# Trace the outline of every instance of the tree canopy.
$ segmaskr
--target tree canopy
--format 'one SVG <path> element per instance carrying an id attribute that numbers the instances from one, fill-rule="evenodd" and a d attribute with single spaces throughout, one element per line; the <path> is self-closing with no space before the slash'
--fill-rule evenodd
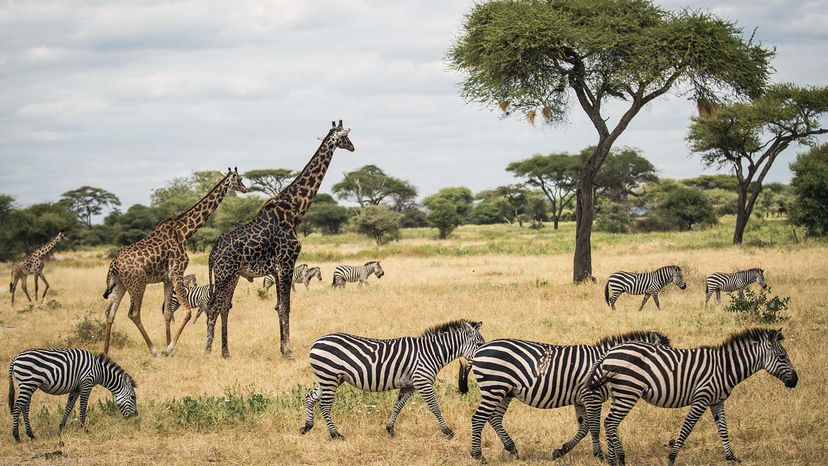
<path id="1" fill-rule="evenodd" d="M 790 213 L 790 218 L 793 223 L 804 226 L 810 235 L 823 235 L 828 234 L 828 144 L 821 144 L 804 153 L 798 155 L 797 159 L 790 166 L 794 174 L 791 184 L 791 189 L 795 198 Z"/>
<path id="2" fill-rule="evenodd" d="M 554 228 L 558 229 L 559 222 L 564 209 L 571 204 L 581 171 L 581 158 L 577 155 L 573 155 L 566 153 L 555 153 L 547 155 L 535 155 L 526 159 L 510 163 L 506 169 L 517 177 L 524 178 L 528 185 L 538 187 L 546 196 L 551 204 L 553 224 Z"/>
<path id="3" fill-rule="evenodd" d="M 445 239 L 458 226 L 464 223 L 471 210 L 474 197 L 469 189 L 464 187 L 450 187 L 442 189 L 436 193 L 427 197 L 423 200 L 423 204 L 428 208 L 427 220 L 430 225 L 438 229 L 440 239 Z"/>
<path id="4" fill-rule="evenodd" d="M 79 220 L 89 227 L 92 227 L 92 216 L 101 214 L 104 208 L 108 208 L 120 206 L 121 202 L 115 194 L 100 188 L 88 186 L 82 186 L 82 187 L 62 193 L 60 202 L 77 215 Z"/>
<path id="5" fill-rule="evenodd" d="M 276 169 L 258 169 L 245 172 L 243 176 L 250 180 L 250 191 L 257 192 L 261 192 L 270 197 L 275 196 L 296 177 L 297 172 L 289 169 L 278 168 Z"/>
<path id="6" fill-rule="evenodd" d="M 344 179 L 333 186 L 332 191 L 340 199 L 355 201 L 361 207 L 372 205 L 378 205 L 384 201 L 388 201 L 392 209 L 399 212 L 403 211 L 413 205 L 417 195 L 417 189 L 407 181 L 389 175 L 375 165 L 367 165 L 358 169 L 344 174 Z"/>
<path id="7" fill-rule="evenodd" d="M 700 116 L 694 118 L 687 138 L 694 153 L 698 154 L 705 165 L 733 170 L 738 184 L 737 219 L 733 239 L 733 243 L 741 243 L 745 228 L 761 192 L 764 179 L 778 156 L 792 144 L 813 144 L 815 135 L 825 134 L 828 129 L 822 126 L 821 117 L 828 113 L 828 87 L 800 87 L 789 84 L 779 84 L 770 87 L 765 93 L 748 102 L 734 101 L 720 105 L 715 116 Z"/>
<path id="8" fill-rule="evenodd" d="M 774 52 L 742 37 L 742 31 L 735 24 L 703 11 L 688 10 L 667 11 L 646 0 L 496 0 L 475 5 L 465 19 L 460 36 L 448 52 L 449 65 L 462 74 L 461 93 L 467 100 L 499 108 L 508 115 L 524 116 L 532 123 L 538 114 L 549 124 L 564 123 L 573 96 L 598 132 L 598 142 L 593 153 L 584 162 L 576 194 L 576 239 L 573 278 L 577 283 L 591 278 L 591 232 L 593 216 L 594 179 L 609 153 L 613 144 L 643 107 L 674 88 L 691 91 L 698 100 L 706 102 L 723 93 L 739 96 L 758 96 L 764 88 L 770 71 L 769 61 Z M 612 118 L 605 105 L 609 101 L 625 102 L 619 117 Z"/>

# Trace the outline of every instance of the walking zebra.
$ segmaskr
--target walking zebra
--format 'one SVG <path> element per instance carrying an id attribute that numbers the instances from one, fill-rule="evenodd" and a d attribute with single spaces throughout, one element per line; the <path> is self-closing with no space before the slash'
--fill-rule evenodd
<path id="1" fill-rule="evenodd" d="M 660 305 L 657 294 L 668 284 L 672 282 L 683 290 L 687 287 L 681 275 L 681 267 L 673 265 L 669 265 L 648 273 L 616 272 L 610 275 L 605 286 L 604 294 L 606 302 L 615 311 L 615 303 L 620 295 L 625 292 L 634 295 L 645 295 L 641 305 L 638 310 L 642 310 L 646 302 L 651 297 L 660 311 Z"/>
<path id="2" fill-rule="evenodd" d="M 206 310 L 212 295 L 212 288 L 210 284 L 206 285 L 196 286 L 191 287 L 187 286 L 184 287 L 188 306 L 191 308 L 198 308 L 194 321 Z M 170 313 L 173 313 L 181 306 L 175 293 L 170 295 Z"/>
<path id="3" fill-rule="evenodd" d="M 714 418 L 727 460 L 738 461 L 730 446 L 724 408 L 724 403 L 736 385 L 763 368 L 790 388 L 797 386 L 798 376 L 781 343 L 783 336 L 780 330 L 751 328 L 731 336 L 720 345 L 688 349 L 677 349 L 640 343 L 620 345 L 609 351 L 589 375 L 589 389 L 608 387 L 612 401 L 611 408 L 605 420 L 608 456 L 611 464 L 624 464 L 624 454 L 618 435 L 618 426 L 640 398 L 656 406 L 670 408 L 691 407 L 677 439 L 670 442 L 669 464 L 673 464 L 678 453 L 698 420 L 708 408 Z"/>
<path id="4" fill-rule="evenodd" d="M 368 285 L 367 278 L 373 273 L 379 279 L 385 274 L 379 262 L 380 261 L 370 261 L 361 266 L 356 266 L 340 265 L 335 268 L 333 275 L 333 281 L 332 285 L 334 288 L 339 287 L 344 287 L 346 282 L 358 282 L 362 285 Z"/>
<path id="5" fill-rule="evenodd" d="M 60 424 L 60 431 L 62 432 L 78 398 L 80 398 L 80 424 L 85 425 L 88 398 L 93 387 L 100 384 L 111 391 L 122 414 L 126 418 L 137 416 L 137 411 L 135 390 L 136 384 L 128 373 L 103 354 L 94 354 L 82 349 L 32 349 L 21 352 L 11 362 L 9 368 L 9 388 L 8 399 L 12 417 L 12 434 L 15 440 L 19 442 L 19 417 L 22 412 L 26 433 L 31 439 L 35 439 L 29 420 L 29 411 L 32 395 L 38 388 L 47 393 L 54 395 L 70 394 Z M 14 381 L 16 378 L 19 389 L 19 395 L 15 401 Z"/>
<path id="6" fill-rule="evenodd" d="M 292 290 L 295 291 L 295 283 L 303 283 L 308 290 L 309 288 L 309 284 L 313 278 L 317 278 L 320 282 L 322 279 L 321 271 L 320 267 L 310 267 L 306 264 L 300 264 L 294 270 L 291 285 Z M 269 290 L 277 281 L 274 274 L 269 274 L 264 276 L 263 283 L 265 290 Z"/>
<path id="7" fill-rule="evenodd" d="M 313 343 L 310 353 L 310 362 L 318 382 L 316 388 L 309 391 L 306 397 L 306 422 L 299 432 L 304 435 L 314 427 L 314 407 L 318 401 L 332 439 L 345 439 L 337 430 L 332 418 L 331 409 L 337 387 L 345 382 L 363 390 L 374 392 L 400 389 L 399 395 L 386 424 L 386 430 L 389 435 L 394 436 L 394 424 L 399 413 L 415 390 L 419 392 L 437 419 L 441 430 L 447 437 L 452 438 L 454 433 L 445 422 L 433 391 L 433 384 L 440 369 L 459 357 L 464 357 L 469 360 L 474 352 L 484 341 L 479 331 L 483 323 L 464 320 L 457 320 L 430 328 L 418 337 L 404 337 L 392 339 L 375 339 L 339 333 L 323 336 Z M 461 368 L 461 375 L 467 372 Z"/>
<path id="8" fill-rule="evenodd" d="M 763 288 L 767 288 L 763 269 L 757 268 L 750 269 L 729 274 L 727 273 L 713 273 L 706 278 L 706 290 L 705 309 L 708 309 L 708 302 L 715 291 L 717 304 L 721 306 L 721 291 L 728 292 L 739 291 L 742 297 L 744 297 L 744 289 L 752 283 L 756 282 Z"/>
<path id="9" fill-rule="evenodd" d="M 482 345 L 474 354 L 470 365 L 481 392 L 482 401 L 472 417 L 471 456 L 478 460 L 484 461 L 481 450 L 481 433 L 487 422 L 494 428 L 507 451 L 517 457 L 517 450 L 513 441 L 503 426 L 503 417 L 512 399 L 516 398 L 532 407 L 546 409 L 574 405 L 578 426 L 576 435 L 553 453 L 553 458 L 560 458 L 572 449 L 591 431 L 594 456 L 603 458 L 599 439 L 601 406 L 608 396 L 607 390 L 590 391 L 586 387 L 587 376 L 595 363 L 611 348 L 622 343 L 638 341 L 669 345 L 669 338 L 657 332 L 647 332 L 635 331 L 605 338 L 592 345 L 561 346 L 537 342 L 511 339 L 493 340 Z"/>

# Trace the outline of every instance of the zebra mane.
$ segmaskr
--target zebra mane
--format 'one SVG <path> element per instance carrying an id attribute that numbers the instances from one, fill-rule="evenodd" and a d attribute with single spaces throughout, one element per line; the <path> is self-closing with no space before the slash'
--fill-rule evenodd
<path id="1" fill-rule="evenodd" d="M 606 345 L 611 347 L 622 343 L 636 341 L 649 341 L 649 337 L 652 333 L 658 336 L 662 345 L 666 346 L 670 346 L 670 339 L 665 335 L 656 331 L 643 331 L 638 330 L 605 337 L 595 343 L 595 346 L 601 347 Z"/>
<path id="2" fill-rule="evenodd" d="M 372 264 L 378 264 L 378 261 L 373 260 L 375 261 L 370 261 L 365 263 L 364 266 L 368 266 Z"/>
<path id="3" fill-rule="evenodd" d="M 420 336 L 434 335 L 438 335 L 443 333 L 447 333 L 456 330 L 464 330 L 466 325 L 467 324 L 472 325 L 471 322 L 464 319 L 460 319 L 452 321 L 430 327 L 423 332 Z"/>
<path id="4" fill-rule="evenodd" d="M 754 340 L 758 341 L 766 338 L 771 340 L 782 341 L 784 337 L 781 329 L 771 329 L 756 327 L 752 328 L 749 328 L 737 333 L 733 333 L 723 342 L 719 345 L 711 346 L 714 348 L 725 347 L 737 343 L 743 342 L 747 340 Z"/>
<path id="5" fill-rule="evenodd" d="M 108 356 L 103 353 L 98 353 L 97 358 L 105 367 L 109 367 L 113 369 L 117 373 L 125 375 L 130 381 L 133 387 L 137 387 L 137 383 L 129 373 L 114 361 L 109 358 Z"/>
<path id="6" fill-rule="evenodd" d="M 681 272 L 681 267 L 677 265 L 668 265 L 659 268 L 655 270 L 657 271 L 660 270 L 675 270 L 679 272 Z"/>

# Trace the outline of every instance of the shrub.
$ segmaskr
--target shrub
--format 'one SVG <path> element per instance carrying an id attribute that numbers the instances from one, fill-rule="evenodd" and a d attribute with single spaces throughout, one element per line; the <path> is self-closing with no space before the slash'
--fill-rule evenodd
<path id="1" fill-rule="evenodd" d="M 161 407 L 170 413 L 176 426 L 181 427 L 194 428 L 200 430 L 216 426 L 224 426 L 242 423 L 258 417 L 266 411 L 273 399 L 266 395 L 255 391 L 250 386 L 246 393 L 240 393 L 237 388 L 227 388 L 223 397 L 219 397 L 206 395 L 186 396 L 181 399 L 173 399 L 162 403 Z"/>
<path id="2" fill-rule="evenodd" d="M 610 233 L 629 233 L 632 225 L 632 219 L 630 215 L 629 210 L 626 206 L 617 203 L 608 202 L 599 204 L 599 208 L 596 213 L 595 230 Z"/>
<path id="3" fill-rule="evenodd" d="M 62 343 L 68 346 L 91 345 L 102 343 L 105 339 L 106 333 L 106 323 L 95 318 L 88 314 L 75 323 L 69 336 L 63 339 Z M 129 341 L 125 334 L 116 330 L 111 332 L 110 345 L 116 348 L 123 348 Z"/>
<path id="4" fill-rule="evenodd" d="M 744 295 L 737 293 L 731 296 L 731 300 L 725 310 L 738 314 L 740 319 L 745 322 L 758 323 L 771 323 L 783 321 L 790 319 L 783 313 L 789 308 L 790 297 L 771 296 L 771 289 L 769 286 L 766 290 L 760 289 L 758 293 L 748 288 L 744 290 Z"/>
<path id="5" fill-rule="evenodd" d="M 403 215 L 392 211 L 387 206 L 370 206 L 359 209 L 349 222 L 349 226 L 353 231 L 372 237 L 376 242 L 378 246 L 400 238 L 400 223 Z"/>

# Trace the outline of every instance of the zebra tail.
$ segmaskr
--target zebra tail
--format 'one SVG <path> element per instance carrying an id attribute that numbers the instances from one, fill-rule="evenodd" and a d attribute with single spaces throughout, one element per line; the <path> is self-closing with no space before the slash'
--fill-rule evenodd
<path id="1" fill-rule="evenodd" d="M 586 385 L 589 390 L 595 390 L 599 389 L 606 383 L 612 373 L 606 371 L 602 368 L 603 358 L 597 362 L 590 371 L 587 377 L 587 383 Z"/>
<path id="2" fill-rule="evenodd" d="M 605 301 L 607 305 L 610 305 L 609 298 L 609 281 L 606 282 L 604 290 Z"/>
<path id="3" fill-rule="evenodd" d="M 14 362 L 13 360 L 9 367 L 9 381 L 8 402 L 10 411 L 13 415 L 15 400 L 15 391 L 13 381 L 13 368 Z"/>
<path id="4" fill-rule="evenodd" d="M 465 394 L 469 392 L 468 381 L 468 376 L 471 369 L 471 363 L 464 364 L 461 360 L 459 367 L 458 380 L 458 390 L 461 394 Z"/>
<path id="5" fill-rule="evenodd" d="M 114 272 L 111 264 L 107 276 L 107 287 L 103 295 L 103 299 L 107 299 L 116 285 L 114 278 Z"/>

